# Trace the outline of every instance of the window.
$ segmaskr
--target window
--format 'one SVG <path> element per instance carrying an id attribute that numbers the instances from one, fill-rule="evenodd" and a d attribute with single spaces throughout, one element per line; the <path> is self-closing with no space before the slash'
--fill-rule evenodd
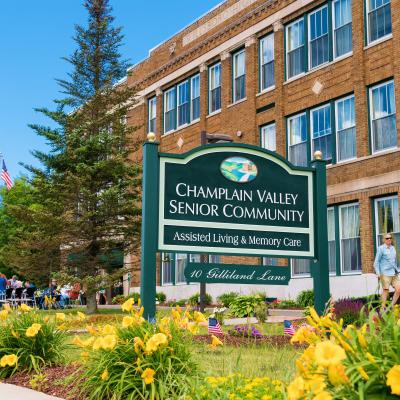
<path id="1" fill-rule="evenodd" d="M 176 127 L 176 88 L 174 87 L 164 92 L 164 132 L 166 133 L 175 129 Z"/>
<path id="2" fill-rule="evenodd" d="M 398 195 L 383 198 L 375 199 L 375 222 L 376 244 L 377 247 L 384 243 L 383 236 L 387 233 L 392 233 L 392 244 L 396 247 L 397 252 L 398 264 L 400 261 L 400 248 L 398 247 L 400 243 L 400 217 L 398 201 Z"/>
<path id="3" fill-rule="evenodd" d="M 291 262 L 292 272 L 292 276 L 295 277 L 309 277 L 310 275 L 310 267 L 311 263 L 310 260 L 306 259 L 292 259 Z"/>
<path id="4" fill-rule="evenodd" d="M 197 75 L 191 78 L 191 121 L 194 121 L 200 118 L 200 75 Z"/>
<path id="5" fill-rule="evenodd" d="M 171 253 L 162 253 L 162 272 L 161 281 L 162 285 L 171 285 L 174 283 L 173 280 L 173 274 L 174 270 L 173 265 L 174 261 L 173 254 Z"/>
<path id="6" fill-rule="evenodd" d="M 328 251 L 329 271 L 330 274 L 336 274 L 336 248 L 335 225 L 335 214 L 333 206 L 332 208 L 328 208 L 327 213 L 327 217 L 328 239 Z"/>
<path id="7" fill-rule="evenodd" d="M 200 117 L 200 75 L 198 74 L 165 91 L 164 96 L 164 133 L 168 133 L 189 123 L 197 121 Z"/>
<path id="8" fill-rule="evenodd" d="M 188 257 L 187 254 L 177 253 L 174 255 L 176 256 L 175 265 L 175 283 L 178 284 L 182 283 L 186 283 L 186 278 L 185 280 L 184 272 L 187 262 Z"/>
<path id="9" fill-rule="evenodd" d="M 352 50 L 352 7 L 351 0 L 334 0 L 333 5 L 334 33 L 333 39 L 334 41 L 334 58 L 350 53 Z"/>
<path id="10" fill-rule="evenodd" d="M 154 98 L 149 99 L 148 104 L 148 132 L 152 132 L 156 133 L 156 97 L 152 97 Z"/>
<path id="11" fill-rule="evenodd" d="M 274 34 L 271 34 L 260 40 L 260 91 L 262 91 L 275 85 L 275 81 L 274 74 Z"/>
<path id="12" fill-rule="evenodd" d="M 221 63 L 219 63 L 214 65 L 209 68 L 209 113 L 215 112 L 221 109 Z"/>
<path id="13" fill-rule="evenodd" d="M 370 89 L 370 113 L 372 142 L 372 148 L 373 152 L 376 152 L 396 147 L 397 146 L 396 111 L 395 104 L 394 85 L 393 80 L 374 87 Z"/>
<path id="14" fill-rule="evenodd" d="M 305 72 L 304 63 L 305 50 L 304 45 L 304 20 L 300 19 L 291 24 L 286 28 L 287 51 L 287 77 L 290 78 Z"/>
<path id="15" fill-rule="evenodd" d="M 189 83 L 190 82 L 186 81 L 177 86 L 178 90 L 178 127 L 187 124 L 189 120 Z"/>
<path id="16" fill-rule="evenodd" d="M 367 6 L 367 29 L 368 43 L 371 43 L 392 33 L 391 10 L 391 0 L 366 0 Z"/>
<path id="17" fill-rule="evenodd" d="M 234 103 L 241 100 L 245 98 L 246 94 L 245 89 L 245 50 L 242 50 L 233 54 L 233 101 Z"/>
<path id="18" fill-rule="evenodd" d="M 324 159 L 330 162 L 332 161 L 332 142 L 331 119 L 331 108 L 329 104 L 323 106 L 316 109 L 311 110 L 311 131 L 312 145 L 311 154 L 318 150 L 322 152 Z"/>
<path id="19" fill-rule="evenodd" d="M 307 166 L 308 162 L 307 127 L 307 122 L 306 113 L 303 113 L 292 117 L 288 119 L 288 131 L 289 153 L 289 161 L 295 165 L 300 166 Z"/>
<path id="20" fill-rule="evenodd" d="M 342 161 L 355 158 L 356 156 L 356 140 L 355 117 L 355 112 L 354 95 L 346 98 L 335 101 L 336 121 L 336 131 L 337 153 L 337 160 Z"/>
<path id="21" fill-rule="evenodd" d="M 261 146 L 266 149 L 272 151 L 276 151 L 276 128 L 275 123 L 271 123 L 271 124 L 261 127 Z"/>
<path id="22" fill-rule="evenodd" d="M 359 210 L 359 204 L 351 204 L 347 205 L 339 206 L 340 241 L 341 259 L 341 270 L 344 274 L 348 273 L 361 272 L 361 258 L 360 235 Z"/>
<path id="23" fill-rule="evenodd" d="M 329 61 L 329 45 L 328 22 L 328 6 L 325 6 L 310 14 L 308 23 L 309 25 L 309 68 L 311 69 L 323 64 Z"/>

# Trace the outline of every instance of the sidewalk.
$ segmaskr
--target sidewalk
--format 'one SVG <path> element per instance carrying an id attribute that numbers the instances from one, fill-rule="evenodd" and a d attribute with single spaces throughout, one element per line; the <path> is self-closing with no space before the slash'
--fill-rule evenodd
<path id="1" fill-rule="evenodd" d="M 64 400 L 57 397 L 51 396 L 22 387 L 14 385 L 0 383 L 0 399 L 9 400 Z"/>

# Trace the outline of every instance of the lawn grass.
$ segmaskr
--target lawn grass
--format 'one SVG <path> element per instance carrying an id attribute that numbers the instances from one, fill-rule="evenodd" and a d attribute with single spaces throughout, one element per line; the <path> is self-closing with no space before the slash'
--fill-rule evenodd
<path id="1" fill-rule="evenodd" d="M 298 356 L 298 351 L 289 345 L 282 346 L 262 345 L 251 345 L 240 347 L 225 346 L 215 349 L 211 349 L 208 345 L 202 344 L 193 344 L 193 351 L 194 359 L 199 363 L 201 371 L 208 376 L 223 376 L 235 373 L 240 373 L 248 377 L 260 377 L 267 376 L 273 379 L 278 379 L 287 382 L 291 380 L 294 376 L 295 368 L 295 360 Z"/>

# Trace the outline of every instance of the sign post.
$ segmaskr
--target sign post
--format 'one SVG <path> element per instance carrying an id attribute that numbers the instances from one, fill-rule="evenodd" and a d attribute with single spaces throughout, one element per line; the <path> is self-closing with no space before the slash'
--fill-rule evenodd
<path id="1" fill-rule="evenodd" d="M 316 174 L 314 185 L 315 185 L 315 210 L 317 218 L 315 224 L 316 237 L 318 238 L 316 242 L 316 256 L 317 262 L 311 263 L 311 273 L 313 280 L 314 298 L 315 308 L 318 314 L 322 314 L 330 297 L 329 280 L 329 267 L 327 224 L 327 200 L 326 177 L 326 163 L 322 158 L 322 154 L 319 150 L 314 153 L 314 159 L 310 164 L 315 168 Z"/>
<path id="2" fill-rule="evenodd" d="M 158 200 L 159 163 L 158 154 L 158 142 L 156 142 L 154 133 L 149 133 L 147 137 L 148 141 L 144 143 L 143 148 L 142 209 L 141 251 L 141 276 L 140 280 L 141 284 L 140 296 L 144 310 L 144 318 L 151 321 L 155 318 L 156 307 L 155 303 L 156 295 L 156 256 L 157 252 Z"/>

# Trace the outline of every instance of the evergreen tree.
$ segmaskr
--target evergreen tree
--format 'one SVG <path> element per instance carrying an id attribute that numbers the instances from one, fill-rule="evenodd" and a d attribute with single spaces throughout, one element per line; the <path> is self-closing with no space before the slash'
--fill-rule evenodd
<path id="1" fill-rule="evenodd" d="M 41 196 L 40 202 L 44 215 L 49 214 L 48 221 L 58 221 L 51 226 L 56 229 L 43 228 L 45 221 L 37 221 L 38 230 L 47 235 L 51 232 L 53 243 L 60 251 L 59 269 L 74 276 L 82 282 L 88 301 L 88 313 L 96 310 L 95 294 L 99 287 L 106 285 L 107 272 L 114 276 L 104 260 L 113 250 L 132 251 L 139 246 L 140 222 L 140 167 L 132 161 L 131 155 L 135 148 L 132 137 L 133 129 L 127 126 L 127 115 L 135 100 L 135 91 L 124 82 L 116 83 L 126 75 L 127 63 L 121 60 L 119 49 L 122 43 L 121 28 L 114 28 L 109 0 L 87 0 L 84 4 L 88 12 L 88 27 L 76 26 L 75 40 L 77 47 L 72 56 L 65 58 L 73 67 L 68 80 L 57 80 L 65 97 L 56 101 L 55 111 L 43 108 L 38 110 L 56 123 L 56 128 L 39 125 L 31 125 L 37 134 L 45 138 L 50 147 L 50 152 L 35 151 L 34 155 L 42 163 L 42 168 L 28 167 L 33 176 L 32 184 Z M 32 246 L 37 241 L 33 237 Z"/>

